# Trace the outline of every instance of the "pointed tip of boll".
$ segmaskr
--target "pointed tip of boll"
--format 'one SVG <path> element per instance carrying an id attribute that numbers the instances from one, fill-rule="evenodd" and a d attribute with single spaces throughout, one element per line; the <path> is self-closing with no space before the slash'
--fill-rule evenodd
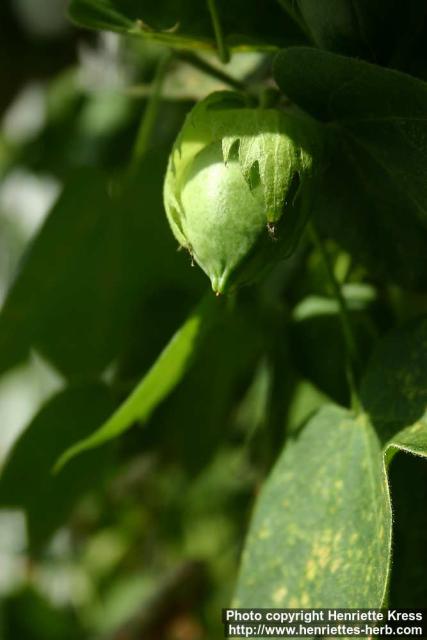
<path id="1" fill-rule="evenodd" d="M 212 289 L 216 296 L 218 297 L 224 294 L 227 288 L 227 284 L 228 274 L 225 273 L 220 276 L 215 275 L 211 277 L 211 281 Z"/>

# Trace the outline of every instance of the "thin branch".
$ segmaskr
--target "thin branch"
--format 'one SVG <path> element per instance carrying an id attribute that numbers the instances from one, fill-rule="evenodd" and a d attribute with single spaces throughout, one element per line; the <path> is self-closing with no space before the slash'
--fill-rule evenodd
<path id="1" fill-rule="evenodd" d="M 207 0 L 208 8 L 210 13 L 216 41 L 217 45 L 218 53 L 220 59 L 223 64 L 228 63 L 230 59 L 230 53 L 227 45 L 225 41 L 221 23 L 219 16 L 216 0 Z"/>
<path id="2" fill-rule="evenodd" d="M 195 54 L 190 52 L 180 52 L 176 55 L 178 59 L 183 61 L 197 69 L 226 84 L 240 91 L 246 91 L 247 89 L 245 83 L 237 79 L 206 61 Z"/>
<path id="3" fill-rule="evenodd" d="M 161 100 L 164 80 L 173 54 L 168 51 L 159 60 L 150 95 L 139 127 L 133 152 L 133 161 L 134 163 L 141 159 L 149 147 L 151 137 L 156 121 Z"/>

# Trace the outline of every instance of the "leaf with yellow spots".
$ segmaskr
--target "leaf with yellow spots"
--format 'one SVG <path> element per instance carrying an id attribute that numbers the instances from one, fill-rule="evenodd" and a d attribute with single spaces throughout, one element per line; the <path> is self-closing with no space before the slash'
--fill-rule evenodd
<path id="1" fill-rule="evenodd" d="M 286 446 L 259 497 L 245 549 L 237 587 L 235 605 L 243 607 L 379 607 L 384 604 L 390 564 L 391 530 L 391 510 L 381 445 L 368 419 L 335 406 L 327 406 L 319 411 Z"/>

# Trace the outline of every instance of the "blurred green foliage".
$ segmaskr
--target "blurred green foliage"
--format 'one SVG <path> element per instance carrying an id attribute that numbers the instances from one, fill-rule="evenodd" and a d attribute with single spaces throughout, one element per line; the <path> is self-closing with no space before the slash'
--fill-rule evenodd
<path id="1" fill-rule="evenodd" d="M 363 584 L 368 569 L 361 563 L 339 577 L 347 586 L 345 606 L 377 603 L 390 563 L 389 549 L 379 541 L 391 527 L 383 460 L 388 464 L 395 532 L 390 602 L 394 607 L 426 605 L 426 464 L 397 450 L 426 455 L 426 323 L 426 253 L 427 27 L 424 3 L 395 1 L 383 24 L 384 2 L 334 2 L 218 2 L 225 46 L 234 55 L 226 67 L 214 58 L 218 43 L 207 6 L 200 2 L 73 0 L 68 8 L 74 23 L 65 17 L 66 3 L 55 0 L 3 0 L 0 9 L 0 174 L 0 638 L 6 640 L 198 640 L 223 636 L 220 609 L 230 603 L 238 582 L 238 597 L 259 607 L 271 603 L 272 575 L 265 572 L 265 558 L 291 558 L 296 554 L 282 528 L 304 525 L 304 554 L 318 535 L 347 521 L 346 535 L 360 534 L 359 549 L 369 548 L 378 573 Z M 274 97 L 272 74 L 283 92 L 279 107 L 303 110 L 322 124 L 328 154 L 314 208 L 314 221 L 343 297 L 359 355 L 350 384 L 341 313 L 321 251 L 306 233 L 291 258 L 275 267 L 258 285 L 217 300 L 187 253 L 178 251 L 163 210 L 162 189 L 168 153 L 190 107 L 212 91 L 229 86 L 249 91 L 251 99 Z M 323 593 L 324 575 L 307 596 L 285 603 L 334 605 L 345 591 Z M 334 501 L 337 486 L 346 489 L 345 507 L 325 527 L 324 514 Z M 238 580 L 238 567 L 256 496 L 260 496 L 248 543 L 249 557 Z M 177 47 L 168 63 L 160 97 L 154 93 L 167 47 Z M 83 452 L 54 474 L 55 462 L 75 444 Z M 382 514 L 383 530 L 363 526 L 368 508 Z M 142 155 L 137 142 L 147 119 L 152 124 Z M 256 535 L 262 519 L 274 528 L 271 540 Z M 366 465 L 371 463 L 376 480 L 363 492 Z M 299 582 L 301 565 L 295 562 L 286 589 Z M 333 553 L 346 554 L 347 540 L 334 542 Z M 351 407 L 354 389 L 360 389 L 362 408 Z M 363 451 L 361 424 L 372 446 Z M 277 509 L 285 492 L 290 512 Z M 293 485 L 285 475 L 291 471 L 298 479 Z M 350 5 L 360 9 L 357 22 Z"/>

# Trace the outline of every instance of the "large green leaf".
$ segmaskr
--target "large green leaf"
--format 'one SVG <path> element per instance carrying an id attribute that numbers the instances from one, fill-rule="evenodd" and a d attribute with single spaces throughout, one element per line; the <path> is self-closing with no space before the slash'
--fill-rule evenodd
<path id="1" fill-rule="evenodd" d="M 131 340 L 131 327 L 138 317 L 138 331 L 144 333 L 144 304 L 156 293 L 178 291 L 190 305 L 202 289 L 203 283 L 184 256 L 178 254 L 164 215 L 161 195 L 165 158 L 162 153 L 151 153 L 142 163 L 139 171 L 119 189 L 103 175 L 93 170 L 79 172 L 67 185 L 44 225 L 30 246 L 0 314 L 0 373 L 24 357 L 32 345 L 38 348 L 69 378 L 95 376 L 102 372 Z"/>
<path id="2" fill-rule="evenodd" d="M 115 278 L 119 277 L 120 247 L 116 242 L 120 221 L 112 213 L 103 178 L 100 174 L 91 171 L 79 173 L 70 181 L 40 232 L 33 242 L 16 277 L 0 315 L 0 371 L 4 371 L 34 344 L 41 346 L 60 368 L 71 374 L 79 371 L 91 371 L 105 366 L 112 355 L 105 357 L 104 350 L 106 343 L 114 344 L 116 339 L 114 326 L 120 325 L 121 306 L 116 283 L 105 276 L 107 267 Z"/>
<path id="3" fill-rule="evenodd" d="M 412 38 L 417 26 L 416 21 L 421 21 L 426 8 L 423 0 L 361 0 L 290 0 L 279 0 L 283 7 L 303 25 L 315 44 L 322 48 L 337 52 L 364 58 L 381 63 L 386 63 L 399 46 L 404 43 L 409 34 Z"/>
<path id="4" fill-rule="evenodd" d="M 421 318 L 393 331 L 381 341 L 373 356 L 362 383 L 361 394 L 362 402 L 385 447 L 391 483 L 394 518 L 394 559 L 390 588 L 390 605 L 401 607 L 425 606 L 427 592 L 423 572 L 426 565 L 427 533 L 427 513 L 426 509 L 427 487 L 427 388 L 427 317 Z M 415 454 L 410 456 L 394 455 L 400 451 Z"/>
<path id="5" fill-rule="evenodd" d="M 182 379 L 189 367 L 201 341 L 214 322 L 221 303 L 209 294 L 172 338 L 155 362 L 130 395 L 113 414 L 110 418 L 106 421 L 88 437 L 69 448 L 61 457 L 56 468 L 60 468 L 72 458 L 83 451 L 97 447 L 118 436 L 128 429 L 137 421 L 145 421 L 157 406 L 174 388 Z"/>
<path id="6" fill-rule="evenodd" d="M 169 456 L 177 460 L 193 473 L 201 471 L 210 460 L 220 445 L 229 438 L 231 429 L 231 418 L 234 414 L 236 398 L 249 382 L 266 341 L 266 336 L 258 322 L 254 322 L 253 308 L 249 307 L 241 309 L 237 308 L 231 313 L 224 313 L 209 334 L 209 338 L 201 346 L 193 365 L 183 381 L 178 385 L 171 396 L 153 415 L 151 421 L 154 427 L 145 430 L 145 434 L 151 446 L 160 446 L 168 452 Z M 252 407 L 251 415 L 257 409 Z"/>
<path id="7" fill-rule="evenodd" d="M 406 196 L 366 152 L 355 145 L 343 132 L 333 131 L 330 136 L 331 141 L 329 159 L 313 212 L 316 225 L 323 235 L 335 238 L 355 259 L 366 267 L 372 275 L 383 281 L 392 281 L 412 289 L 424 289 L 427 283 L 425 260 L 427 241 L 427 231 L 414 213 L 412 206 Z"/>
<path id="8" fill-rule="evenodd" d="M 379 607 L 385 602 L 390 566 L 391 514 L 387 480 L 385 474 L 396 452 L 405 451 L 427 458 L 427 318 L 423 317 L 393 332 L 381 341 L 372 358 L 363 379 L 360 394 L 364 412 L 357 416 L 343 409 L 328 407 L 320 410 L 287 445 L 260 495 L 247 542 L 237 592 L 238 606 L 320 607 L 325 606 L 360 607 Z M 405 545 L 405 539 L 422 550 L 425 537 L 406 533 L 401 522 L 397 522 L 397 543 L 405 549 L 402 557 L 396 556 L 392 594 L 398 606 L 407 606 L 408 600 L 402 600 L 402 588 L 395 582 L 410 571 L 411 563 Z M 423 509 L 415 504 L 413 509 L 409 508 L 402 486 L 402 475 L 394 470 L 400 462 L 398 457 L 391 468 L 397 513 L 417 526 L 424 521 Z M 416 489 L 421 501 L 425 490 L 420 482 Z M 419 469 L 414 469 L 415 477 L 426 477 Z"/>
<path id="9" fill-rule="evenodd" d="M 24 510 L 27 518 L 30 546 L 38 549 L 65 520 L 81 494 L 95 487 L 109 467 L 110 451 L 106 449 L 88 454 L 54 478 L 52 474 L 52 466 L 61 452 L 79 437 L 84 437 L 109 415 L 113 408 L 112 398 L 107 388 L 101 384 L 95 385 L 69 388 L 55 396 L 43 407 L 20 437 L 12 449 L 0 477 L 0 506 L 18 506 Z"/>
<path id="10" fill-rule="evenodd" d="M 406 196 L 415 213 L 427 224 L 427 146 L 425 141 L 427 133 L 427 84 L 408 75 L 350 58 L 306 48 L 294 48 L 283 51 L 276 59 L 275 68 L 276 79 L 285 93 L 302 108 L 315 117 L 327 122 L 339 123 L 357 142 L 357 146 L 365 151 Z"/>
<path id="11" fill-rule="evenodd" d="M 69 12 L 71 18 L 81 25 L 97 29 L 106 29 L 135 35 L 155 40 L 165 45 L 188 48 L 198 48 L 213 52 L 216 48 L 213 28 L 207 2 L 198 0 L 145 0 L 141 3 L 137 0 L 127 0 L 123 2 L 116 0 L 72 0 Z M 257 0 L 249 4 L 244 0 L 236 0 L 230 3 L 225 0 L 218 0 L 219 17 L 227 44 L 236 50 L 261 49 L 274 49 L 284 43 L 301 42 L 304 38 L 295 23 L 284 14 L 273 0 Z"/>
<path id="12" fill-rule="evenodd" d="M 384 604 L 391 551 L 391 510 L 380 442 L 368 420 L 333 405 L 320 410 L 287 445 L 260 494 L 243 556 L 241 573 L 238 582 L 235 605 L 242 607 L 379 607 Z"/>
<path id="13" fill-rule="evenodd" d="M 382 276 L 390 275 L 396 280 L 411 286 L 425 286 L 426 276 L 424 257 L 427 245 L 427 117 L 427 84 L 410 76 L 353 59 L 329 53 L 299 47 L 283 51 L 275 61 L 275 77 L 286 95 L 311 115 L 327 123 L 330 130 L 330 164 L 325 173 L 316 206 L 317 221 L 323 231 L 333 235 L 351 252 Z"/>
<path id="14" fill-rule="evenodd" d="M 391 449 L 389 456 L 401 449 L 427 458 L 427 318 L 423 317 L 391 332 L 378 346 L 367 370 L 362 383 L 361 396 L 364 407 L 386 447 Z"/>

